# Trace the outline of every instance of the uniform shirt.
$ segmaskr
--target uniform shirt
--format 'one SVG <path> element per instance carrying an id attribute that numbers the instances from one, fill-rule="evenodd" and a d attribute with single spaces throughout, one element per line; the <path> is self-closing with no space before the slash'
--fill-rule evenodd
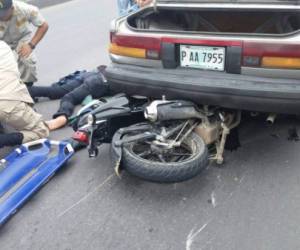
<path id="1" fill-rule="evenodd" d="M 16 49 L 20 41 L 27 42 L 32 38 L 31 24 L 36 27 L 40 27 L 45 21 L 44 17 L 41 14 L 38 8 L 23 2 L 13 1 L 13 8 L 14 6 L 13 14 L 10 20 L 6 21 L 0 21 L 0 39 L 6 42 L 12 49 Z"/>
<path id="2" fill-rule="evenodd" d="M 0 40 L 0 100 L 7 100 L 20 101 L 28 103 L 34 103 L 28 92 L 26 85 L 21 82 L 17 63 L 14 55 L 10 47 L 4 42 Z"/>

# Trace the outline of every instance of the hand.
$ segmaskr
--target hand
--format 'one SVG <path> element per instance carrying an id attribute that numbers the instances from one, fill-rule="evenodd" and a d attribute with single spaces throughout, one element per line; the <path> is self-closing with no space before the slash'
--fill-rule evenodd
<path id="1" fill-rule="evenodd" d="M 136 2 L 139 6 L 140 7 L 144 7 L 152 3 L 154 1 L 152 0 L 136 0 Z"/>
<path id="2" fill-rule="evenodd" d="M 30 45 L 28 44 L 23 44 L 19 49 L 18 53 L 20 57 L 25 58 L 29 57 L 32 52 L 32 49 Z"/>

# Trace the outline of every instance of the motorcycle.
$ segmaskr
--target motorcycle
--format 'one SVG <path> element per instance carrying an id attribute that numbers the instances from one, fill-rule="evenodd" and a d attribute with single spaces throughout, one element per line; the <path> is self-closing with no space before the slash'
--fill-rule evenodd
<path id="1" fill-rule="evenodd" d="M 239 125 L 242 113 L 208 106 L 201 107 L 189 101 L 179 100 L 168 100 L 164 97 L 160 100 L 151 101 L 145 98 L 128 97 L 122 94 L 101 102 L 98 106 L 88 112 L 83 112 L 75 127 L 80 135 L 84 137 L 88 146 L 89 157 L 97 157 L 99 146 L 104 143 L 111 143 L 111 157 L 116 174 L 120 175 L 121 170 L 125 170 L 131 174 L 149 181 L 170 183 L 185 181 L 197 176 L 212 160 L 221 165 L 224 161 L 224 149 L 227 138 L 231 130 Z"/>

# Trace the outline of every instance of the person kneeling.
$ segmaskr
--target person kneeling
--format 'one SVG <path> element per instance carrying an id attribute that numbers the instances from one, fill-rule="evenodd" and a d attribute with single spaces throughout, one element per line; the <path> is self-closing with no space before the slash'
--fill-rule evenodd
<path id="1" fill-rule="evenodd" d="M 13 146 L 32 141 L 48 137 L 49 135 L 49 129 L 41 115 L 34 111 L 32 107 L 34 102 L 30 96 L 24 83 L 21 81 L 17 63 L 11 48 L 4 42 L 0 40 L 0 122 L 9 126 L 16 130 L 16 132 L 6 134 L 0 133 L 0 148 L 6 146 Z"/>

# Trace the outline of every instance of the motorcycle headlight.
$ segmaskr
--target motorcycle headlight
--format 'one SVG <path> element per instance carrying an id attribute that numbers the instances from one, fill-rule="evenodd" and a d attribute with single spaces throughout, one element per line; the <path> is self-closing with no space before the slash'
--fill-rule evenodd
<path id="1" fill-rule="evenodd" d="M 95 119 L 94 115 L 90 114 L 87 116 L 87 124 L 89 125 L 93 125 L 95 123 Z"/>

